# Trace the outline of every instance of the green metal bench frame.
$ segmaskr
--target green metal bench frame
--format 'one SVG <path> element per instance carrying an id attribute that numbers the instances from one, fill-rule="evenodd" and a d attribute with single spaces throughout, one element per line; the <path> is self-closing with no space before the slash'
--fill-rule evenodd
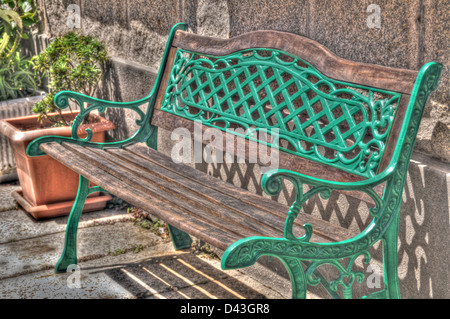
<path id="1" fill-rule="evenodd" d="M 314 41 L 287 33 L 265 32 L 272 41 L 270 46 L 263 45 L 268 41 L 263 30 L 229 40 L 207 38 L 187 33 L 187 26 L 181 22 L 172 28 L 154 87 L 148 97 L 132 102 L 110 102 L 68 91 L 60 92 L 55 98 L 56 105 L 62 109 L 67 108 L 70 98 L 80 105 L 80 113 L 73 123 L 72 138 L 56 137 L 43 137 L 32 141 L 27 150 L 29 156 L 45 155 L 39 145 L 50 142 L 68 142 L 99 149 L 124 146 L 137 142 L 145 142 L 148 146 L 156 149 L 157 127 L 152 123 L 155 105 L 159 105 L 158 113 L 165 112 L 224 131 L 231 127 L 242 127 L 245 133 L 241 137 L 278 148 L 287 154 L 321 164 L 333 171 L 339 170 L 355 177 L 353 180 L 330 180 L 313 176 L 307 171 L 296 171 L 281 168 L 269 171 L 262 176 L 261 186 L 268 195 L 276 196 L 282 189 L 284 180 L 290 181 L 295 187 L 296 199 L 287 215 L 283 238 L 250 237 L 237 241 L 226 250 L 222 257 L 222 269 L 232 269 L 252 266 L 262 255 L 278 257 L 287 268 L 292 282 L 292 298 L 306 298 L 306 285 L 317 285 L 321 280 L 315 272 L 320 265 L 331 264 L 341 273 L 330 285 L 331 293 L 337 291 L 338 284 L 342 286 L 344 297 L 351 298 L 353 281 L 363 281 L 364 274 L 350 269 L 357 257 L 362 256 L 367 264 L 371 258 L 369 250 L 377 241 L 383 241 L 383 261 L 384 289 L 370 296 L 374 298 L 400 298 L 397 268 L 397 238 L 402 194 L 411 155 L 425 104 L 430 93 L 436 88 L 442 67 L 440 63 L 427 63 L 419 71 L 401 70 L 351 62 L 339 58 Z M 312 230 L 310 225 L 304 225 L 305 235 L 297 239 L 292 230 L 293 223 L 305 201 L 318 194 L 327 199 L 332 191 L 356 191 L 368 195 L 375 204 L 370 210 L 373 219 L 366 229 L 355 237 L 344 241 L 329 243 L 310 243 Z M 104 113 L 107 108 L 124 108 L 134 110 L 139 116 L 137 123 L 141 127 L 133 136 L 122 141 L 103 143 L 91 143 L 91 131 L 84 140 L 78 136 L 77 130 L 83 118 L 94 109 Z M 91 193 L 105 190 L 99 187 L 89 187 L 87 178 L 80 175 L 79 193 L 68 222 L 64 252 L 56 267 L 57 272 L 64 271 L 69 264 L 76 263 L 76 235 L 78 222 L 86 197 Z M 169 226 L 175 248 L 186 248 L 191 242 L 188 235 L 174 227 Z M 262 129 L 272 130 L 277 129 L 279 145 L 255 139 L 255 133 Z M 314 62 L 295 55 L 304 51 Z M 376 187 L 384 183 L 384 189 L 381 195 L 376 191 Z M 350 259 L 345 267 L 338 261 L 346 258 Z M 147 112 L 140 111 L 140 105 L 147 105 Z M 303 185 L 309 185 L 310 189 L 304 194 Z M 296 41 L 301 41 L 302 45 L 294 48 Z M 247 43 L 247 48 L 242 50 L 242 43 Z M 333 155 L 325 156 L 324 149 Z"/>

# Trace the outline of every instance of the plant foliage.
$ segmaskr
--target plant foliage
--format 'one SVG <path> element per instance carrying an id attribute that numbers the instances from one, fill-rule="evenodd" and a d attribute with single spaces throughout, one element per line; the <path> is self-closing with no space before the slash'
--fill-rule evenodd
<path id="1" fill-rule="evenodd" d="M 37 13 L 37 0 L 0 0 L 0 9 L 10 9 L 18 13 L 20 16 L 24 27 L 30 27 L 34 25 L 34 24 L 38 22 Z"/>
<path id="2" fill-rule="evenodd" d="M 16 98 L 25 97 L 36 91 L 36 83 L 33 71 L 31 71 L 32 67 L 32 62 L 28 59 L 22 59 L 17 51 L 13 58 L 6 60 L 0 60 L 0 100 L 14 99 Z"/>
<path id="3" fill-rule="evenodd" d="M 36 91 L 36 83 L 34 79 L 34 73 L 32 70 L 32 63 L 30 59 L 21 57 L 18 51 L 22 39 L 28 39 L 24 29 L 33 25 L 37 22 L 37 10 L 34 0 L 23 1 L 9 0 L 1 0 L 0 11 L 0 100 L 6 100 L 12 98 L 24 97 Z"/>
<path id="4" fill-rule="evenodd" d="M 68 125 L 62 117 L 61 112 L 56 106 L 53 101 L 54 97 L 57 92 L 67 90 L 79 92 L 90 96 L 94 95 L 105 68 L 105 64 L 109 59 L 105 46 L 102 42 L 95 39 L 89 36 L 85 36 L 74 32 L 69 32 L 51 42 L 47 48 L 37 56 L 33 58 L 34 68 L 44 76 L 48 76 L 48 81 L 49 94 L 45 99 L 35 104 L 32 112 L 39 113 L 39 120 L 49 119 L 55 123 L 55 118 L 47 115 L 55 111 L 59 113 L 57 124 L 64 125 Z"/>

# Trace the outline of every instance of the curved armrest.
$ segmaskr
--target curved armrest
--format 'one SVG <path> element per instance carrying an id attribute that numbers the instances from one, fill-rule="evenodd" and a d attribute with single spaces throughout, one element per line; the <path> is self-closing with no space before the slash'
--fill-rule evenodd
<path id="1" fill-rule="evenodd" d="M 136 121 L 136 124 L 142 127 L 146 122 L 144 121 L 148 119 L 148 114 L 152 112 L 148 109 L 146 114 L 138 107 L 151 101 L 153 97 L 152 94 L 142 99 L 130 102 L 115 102 L 103 100 L 88 96 L 80 93 L 69 91 L 62 91 L 55 95 L 55 103 L 58 108 L 63 109 L 67 108 L 69 105 L 69 99 L 72 99 L 76 101 L 80 108 L 80 112 L 74 120 L 72 127 L 72 138 L 78 139 L 78 128 L 87 114 L 97 109 L 100 113 L 104 113 L 107 108 L 124 108 L 134 110 L 140 117 L 140 119 Z M 85 104 L 90 104 L 87 108 Z"/>
<path id="2" fill-rule="evenodd" d="M 69 98 L 74 99 L 80 107 L 80 113 L 75 119 L 72 128 L 72 138 L 54 136 L 42 137 L 35 140 L 30 143 L 27 149 L 28 156 L 37 156 L 46 155 L 40 150 L 39 145 L 43 143 L 55 141 L 60 143 L 63 142 L 75 143 L 97 148 L 110 147 L 119 147 L 134 142 L 146 142 L 149 146 L 154 143 L 155 129 L 150 123 L 154 105 L 161 81 L 164 68 L 168 59 L 169 53 L 175 33 L 179 30 L 187 31 L 187 24 L 183 23 L 177 23 L 172 27 L 167 41 L 164 55 L 160 65 L 160 70 L 157 75 L 152 91 L 147 97 L 133 102 L 114 102 L 102 100 L 71 91 L 63 91 L 58 93 L 55 97 L 55 103 L 59 108 L 63 109 L 69 106 Z M 103 113 L 107 107 L 116 108 L 126 108 L 137 112 L 140 117 L 136 122 L 140 127 L 138 131 L 131 137 L 122 141 L 107 143 L 96 143 L 90 142 L 93 132 L 86 128 L 87 138 L 83 139 L 78 136 L 78 127 L 86 115 L 93 110 L 98 110 Z M 148 108 L 146 113 L 142 112 L 138 107 L 148 102 Z M 90 106 L 85 108 L 85 103 Z"/>
<path id="3" fill-rule="evenodd" d="M 286 219 L 284 233 L 285 238 L 291 240 L 309 241 L 312 234 L 312 227 L 308 224 L 304 224 L 305 234 L 302 238 L 296 238 L 293 233 L 293 224 L 299 213 L 304 203 L 313 196 L 320 194 L 323 199 L 328 199 L 333 190 L 352 191 L 360 191 L 365 193 L 371 197 L 375 203 L 374 207 L 369 209 L 370 213 L 375 216 L 379 213 L 382 206 L 382 198 L 375 192 L 374 187 L 389 179 L 394 171 L 396 167 L 390 166 L 380 174 L 372 178 L 365 180 L 354 182 L 342 182 L 325 180 L 316 178 L 292 171 L 281 169 L 270 170 L 263 175 L 261 183 L 263 189 L 269 196 L 275 196 L 281 192 L 283 185 L 283 180 L 286 179 L 292 182 L 295 188 L 296 194 L 296 198 L 289 211 Z M 305 193 L 303 191 L 303 183 L 314 187 Z"/>
<path id="4" fill-rule="evenodd" d="M 355 182 L 343 182 L 326 180 L 313 177 L 289 170 L 281 169 L 276 169 L 266 172 L 262 177 L 262 181 L 261 183 L 263 188 L 266 193 L 272 196 L 277 195 L 281 190 L 282 185 L 281 183 L 282 179 L 286 178 L 294 183 L 298 183 L 307 184 L 313 186 L 320 186 L 329 188 L 335 190 L 349 191 L 356 190 L 361 190 L 374 187 L 382 183 L 391 177 L 392 173 L 394 172 L 395 166 L 391 165 L 381 173 L 368 179 Z"/>
<path id="5" fill-rule="evenodd" d="M 134 142 L 144 142 L 148 141 L 154 130 L 150 123 L 150 118 L 153 110 L 154 94 L 151 94 L 139 100 L 128 102 L 117 102 L 102 100 L 79 93 L 70 91 L 62 91 L 55 95 L 54 101 L 57 107 L 61 109 L 66 109 L 69 105 L 69 99 L 75 100 L 79 106 L 80 112 L 75 118 L 72 125 L 71 138 L 58 136 L 46 136 L 35 139 L 27 146 L 27 154 L 30 156 L 41 156 L 46 154 L 39 149 L 41 143 L 56 142 L 60 143 L 63 142 L 74 143 L 97 148 L 112 147 L 117 147 Z M 90 141 L 92 137 L 92 130 L 86 128 L 87 137 L 83 138 L 79 137 L 79 127 L 86 115 L 95 110 L 97 110 L 101 113 L 105 112 L 106 108 L 115 108 L 130 109 L 139 114 L 139 119 L 135 122 L 140 127 L 134 135 L 124 140 L 115 142 L 103 143 L 95 143 Z M 145 113 L 138 107 L 148 103 L 147 112 Z"/>
<path id="6" fill-rule="evenodd" d="M 84 103 L 95 104 L 101 105 L 105 107 L 114 107 L 133 108 L 148 102 L 152 95 L 152 94 L 139 100 L 128 102 L 121 102 L 109 101 L 100 99 L 85 95 L 81 93 L 70 91 L 61 91 L 54 96 L 55 103 L 59 109 L 65 109 L 68 105 L 68 99 L 71 98 L 77 101 L 80 106 Z"/>

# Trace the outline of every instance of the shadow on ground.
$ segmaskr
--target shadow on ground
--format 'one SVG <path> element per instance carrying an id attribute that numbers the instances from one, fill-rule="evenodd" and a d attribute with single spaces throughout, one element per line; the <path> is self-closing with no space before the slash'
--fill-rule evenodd
<path id="1" fill-rule="evenodd" d="M 208 263 L 192 254 L 186 253 L 153 258 L 141 262 L 124 265 L 117 265 L 105 270 L 97 271 L 93 268 L 83 268 L 84 271 L 88 271 L 92 274 L 103 273 L 107 275 L 110 280 L 118 284 L 136 298 L 165 299 L 261 299 L 265 298 L 265 296 L 238 280 L 217 269 Z"/>

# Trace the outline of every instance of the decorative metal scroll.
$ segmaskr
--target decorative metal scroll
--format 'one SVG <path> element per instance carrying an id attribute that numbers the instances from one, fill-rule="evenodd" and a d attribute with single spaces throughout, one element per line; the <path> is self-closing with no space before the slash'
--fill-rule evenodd
<path id="1" fill-rule="evenodd" d="M 297 216 L 302 204 L 313 195 L 320 194 L 326 198 L 331 190 L 331 184 L 293 172 L 280 170 L 267 173 L 263 176 L 262 185 L 265 192 L 273 197 L 281 191 L 283 179 L 289 179 L 293 184 L 296 191 L 296 200 L 289 211 L 286 221 L 284 238 L 251 237 L 245 238 L 231 245 L 224 253 L 222 257 L 222 269 L 242 268 L 253 264 L 261 256 L 266 255 L 279 257 L 288 269 L 293 285 L 293 297 L 304 297 L 306 293 L 302 293 L 307 285 L 324 284 L 320 277 L 315 277 L 317 268 L 326 264 L 334 266 L 339 272 L 338 277 L 329 284 L 329 290 L 334 298 L 339 284 L 343 289 L 343 294 L 346 299 L 352 297 L 352 285 L 356 279 L 360 284 L 364 277 L 364 273 L 352 271 L 352 265 L 359 256 L 363 256 L 365 265 L 371 260 L 370 248 L 379 240 L 384 240 L 383 245 L 388 246 L 392 249 L 397 249 L 398 224 L 403 191 L 411 155 L 421 119 L 428 96 L 436 88 L 442 69 L 442 64 L 430 63 L 422 68 L 411 96 L 410 107 L 404 118 L 405 125 L 402 129 L 403 142 L 394 154 L 394 162 L 391 167 L 391 172 L 385 172 L 376 177 L 370 182 L 362 186 L 355 184 L 348 187 L 333 185 L 340 189 L 361 191 L 370 196 L 375 202 L 375 207 L 370 210 L 373 219 L 364 231 L 352 238 L 340 242 L 326 243 L 319 243 L 309 242 L 312 232 L 312 228 L 306 224 L 305 235 L 299 238 L 294 237 L 292 231 L 293 221 Z M 384 290 L 371 294 L 375 298 L 400 297 L 398 283 L 394 281 L 384 281 Z M 396 258 L 393 262 L 384 262 L 383 270 L 385 278 L 397 278 L 397 255 L 388 256 L 383 258 Z M 373 189 L 377 185 L 386 181 L 385 189 L 383 197 L 379 197 Z M 302 188 L 303 183 L 314 185 L 307 193 L 303 193 Z M 310 261 L 305 270 L 298 266 L 299 261 Z M 349 259 L 345 267 L 338 261 Z M 385 178 L 379 178 L 384 174 Z"/>
<path id="2" fill-rule="evenodd" d="M 236 134 L 260 142 L 267 142 L 258 140 L 255 133 L 262 129 L 270 132 L 272 128 L 277 128 L 278 145 L 267 144 L 306 158 L 333 166 L 366 177 L 375 176 L 384 151 L 386 142 L 401 95 L 397 93 L 359 86 L 332 80 L 324 76 L 309 64 L 296 57 L 277 50 L 259 49 L 245 50 L 221 57 L 204 56 L 178 48 L 161 110 L 224 130 L 238 127 L 243 129 L 244 134 Z"/>

